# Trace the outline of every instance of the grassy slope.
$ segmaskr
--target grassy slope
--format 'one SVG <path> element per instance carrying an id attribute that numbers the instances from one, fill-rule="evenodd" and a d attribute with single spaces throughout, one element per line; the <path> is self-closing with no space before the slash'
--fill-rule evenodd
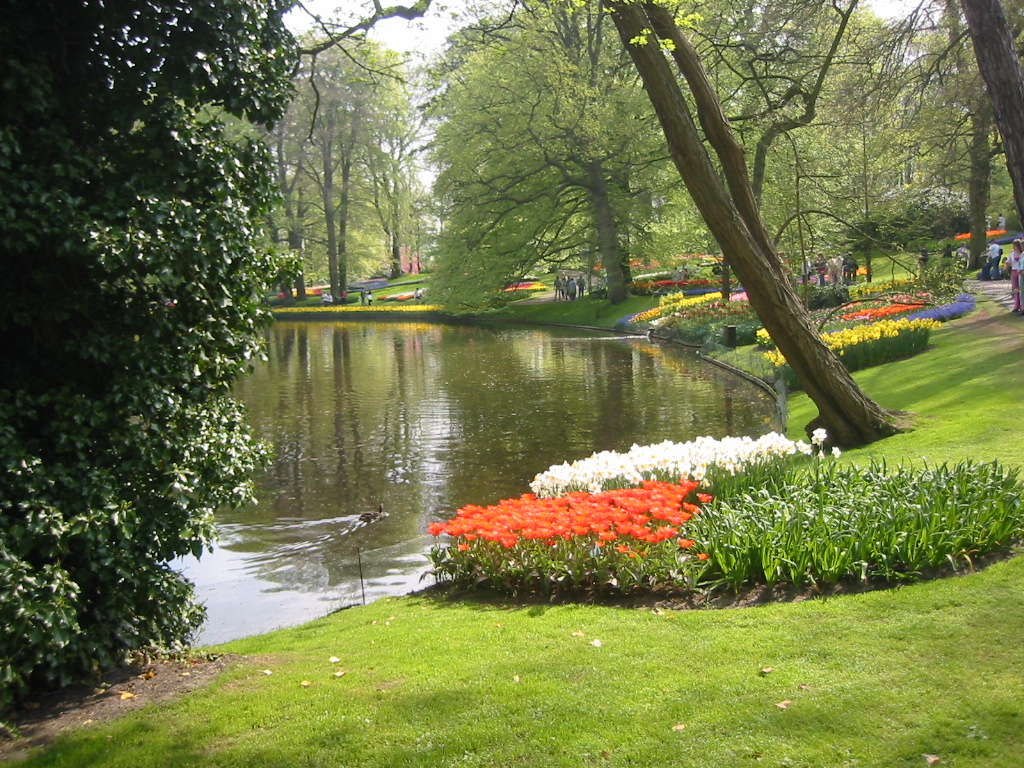
<path id="1" fill-rule="evenodd" d="M 70 735 L 29 765 L 106 766 L 511 766 L 926 766 L 926 755 L 938 755 L 939 765 L 1017 768 L 1024 747 L 1024 558 L 1017 558 L 973 575 L 862 595 L 739 610 L 666 613 L 591 606 L 504 606 L 413 597 L 351 609 L 302 627 L 236 642 L 224 648 L 246 657 L 214 685 L 175 704 Z M 918 430 L 848 454 L 852 457 L 998 458 L 1017 466 L 1013 435 L 1020 418 L 1014 393 L 1020 390 L 1019 342 L 1019 319 L 989 314 L 983 303 L 980 313 L 936 334 L 934 350 L 915 359 L 856 374 L 867 391 L 888 407 L 918 412 Z M 799 395 L 791 406 L 795 433 L 812 412 Z"/>

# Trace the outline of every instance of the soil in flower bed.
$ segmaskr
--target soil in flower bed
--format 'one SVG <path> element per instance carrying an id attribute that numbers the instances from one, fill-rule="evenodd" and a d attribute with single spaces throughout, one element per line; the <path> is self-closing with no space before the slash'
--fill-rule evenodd
<path id="1" fill-rule="evenodd" d="M 684 590 L 667 585 L 645 590 L 636 590 L 627 594 L 611 591 L 597 591 L 550 593 L 535 591 L 512 594 L 488 588 L 472 589 L 452 584 L 439 584 L 422 591 L 420 595 L 447 602 L 463 601 L 497 605 L 576 604 L 600 605 L 633 609 L 670 611 L 748 608 L 774 603 L 800 602 L 811 599 L 836 597 L 897 588 L 933 579 L 963 576 L 1024 552 L 1024 543 L 995 552 L 974 557 L 970 563 L 960 562 L 956 570 L 949 566 L 923 572 L 914 579 L 903 582 L 862 582 L 858 580 L 845 580 L 834 584 L 808 585 L 798 588 L 788 584 L 750 584 L 736 592 L 724 588 L 711 592 Z"/>

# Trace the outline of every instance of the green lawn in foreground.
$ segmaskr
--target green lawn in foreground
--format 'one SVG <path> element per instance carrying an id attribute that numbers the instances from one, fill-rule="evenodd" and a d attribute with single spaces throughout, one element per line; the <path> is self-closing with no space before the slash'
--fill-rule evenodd
<path id="1" fill-rule="evenodd" d="M 380 766 L 643 766 L 690 767 L 779 766 L 893 768 L 927 766 L 935 755 L 939 766 L 1019 768 L 1024 748 L 1024 558 L 1015 558 L 976 574 L 862 595 L 736 610 L 667 612 L 595 606 L 507 605 L 436 601 L 423 596 L 381 601 L 293 629 L 236 642 L 219 649 L 242 655 L 237 665 L 209 687 L 168 706 L 150 709 L 103 727 L 81 729 L 24 764 L 35 766 Z M 855 375 L 884 406 L 918 412 L 918 430 L 846 455 L 856 461 L 866 457 L 997 458 L 1018 467 L 1012 436 L 1021 420 L 1020 318 L 991 314 L 983 301 L 978 315 L 957 321 L 934 335 L 934 349 L 915 358 Z M 793 434 L 812 413 L 801 394 L 793 398 Z"/>

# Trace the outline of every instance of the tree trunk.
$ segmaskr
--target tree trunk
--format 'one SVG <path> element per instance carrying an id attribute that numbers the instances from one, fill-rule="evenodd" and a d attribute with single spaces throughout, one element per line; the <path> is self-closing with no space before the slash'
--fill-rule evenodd
<path id="1" fill-rule="evenodd" d="M 894 414 L 887 413 L 863 393 L 834 353 L 821 340 L 796 293 L 760 217 L 747 174 L 745 159 L 692 47 L 673 23 L 668 29 L 663 8 L 617 0 L 608 2 L 620 37 L 634 61 L 665 134 L 670 153 L 682 179 L 726 259 L 747 292 L 752 306 L 820 412 L 807 428 L 809 433 L 820 426 L 827 430 L 829 444 L 847 447 L 868 443 L 897 432 Z M 702 126 L 718 157 L 728 185 L 727 191 L 703 143 L 687 103 L 654 35 L 652 29 L 674 45 L 673 55 L 695 99 Z"/>
<path id="2" fill-rule="evenodd" d="M 1024 222 L 1024 77 L 1012 33 L 1002 6 L 999 0 L 960 0 L 971 36 L 979 70 L 985 82 L 992 103 L 994 118 L 1002 137 L 1008 171 L 1012 182 L 1019 221 Z"/>
<path id="3" fill-rule="evenodd" d="M 397 226 L 390 236 L 391 250 L 391 267 L 389 275 L 392 280 L 399 279 L 402 275 L 401 242 L 399 236 Z"/>
<path id="4" fill-rule="evenodd" d="M 979 269 L 985 256 L 987 211 L 990 194 L 990 183 L 992 164 L 991 134 L 992 124 L 992 116 L 990 106 L 982 101 L 972 117 L 971 126 L 971 141 L 968 149 L 970 166 L 969 186 L 970 244 L 969 269 Z"/>
<path id="5" fill-rule="evenodd" d="M 605 269 L 609 300 L 613 305 L 623 302 L 628 296 L 625 280 L 621 266 L 617 230 L 608 192 L 606 180 L 599 162 L 592 162 L 589 166 L 589 191 L 594 210 L 598 247 Z"/>
<path id="6" fill-rule="evenodd" d="M 332 142 L 329 137 L 325 137 L 321 146 L 321 157 L 323 176 L 322 189 L 327 245 L 330 287 L 330 292 L 335 302 L 341 298 L 341 283 L 339 278 L 338 259 L 337 227 L 335 214 L 334 197 L 334 186 Z M 328 135 L 333 135 L 333 130 Z"/>

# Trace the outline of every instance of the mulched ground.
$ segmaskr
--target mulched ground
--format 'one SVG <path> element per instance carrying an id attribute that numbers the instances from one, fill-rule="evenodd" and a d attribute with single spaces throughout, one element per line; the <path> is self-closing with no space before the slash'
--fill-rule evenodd
<path id="1" fill-rule="evenodd" d="M 197 656 L 183 659 L 163 660 L 140 658 L 125 668 L 112 670 L 100 678 L 95 685 L 78 685 L 35 695 L 9 716 L 0 721 L 0 761 L 24 758 L 35 748 L 46 745 L 65 731 L 111 720 L 150 705 L 171 701 L 208 683 L 236 659 L 232 655 L 217 656 Z"/>

